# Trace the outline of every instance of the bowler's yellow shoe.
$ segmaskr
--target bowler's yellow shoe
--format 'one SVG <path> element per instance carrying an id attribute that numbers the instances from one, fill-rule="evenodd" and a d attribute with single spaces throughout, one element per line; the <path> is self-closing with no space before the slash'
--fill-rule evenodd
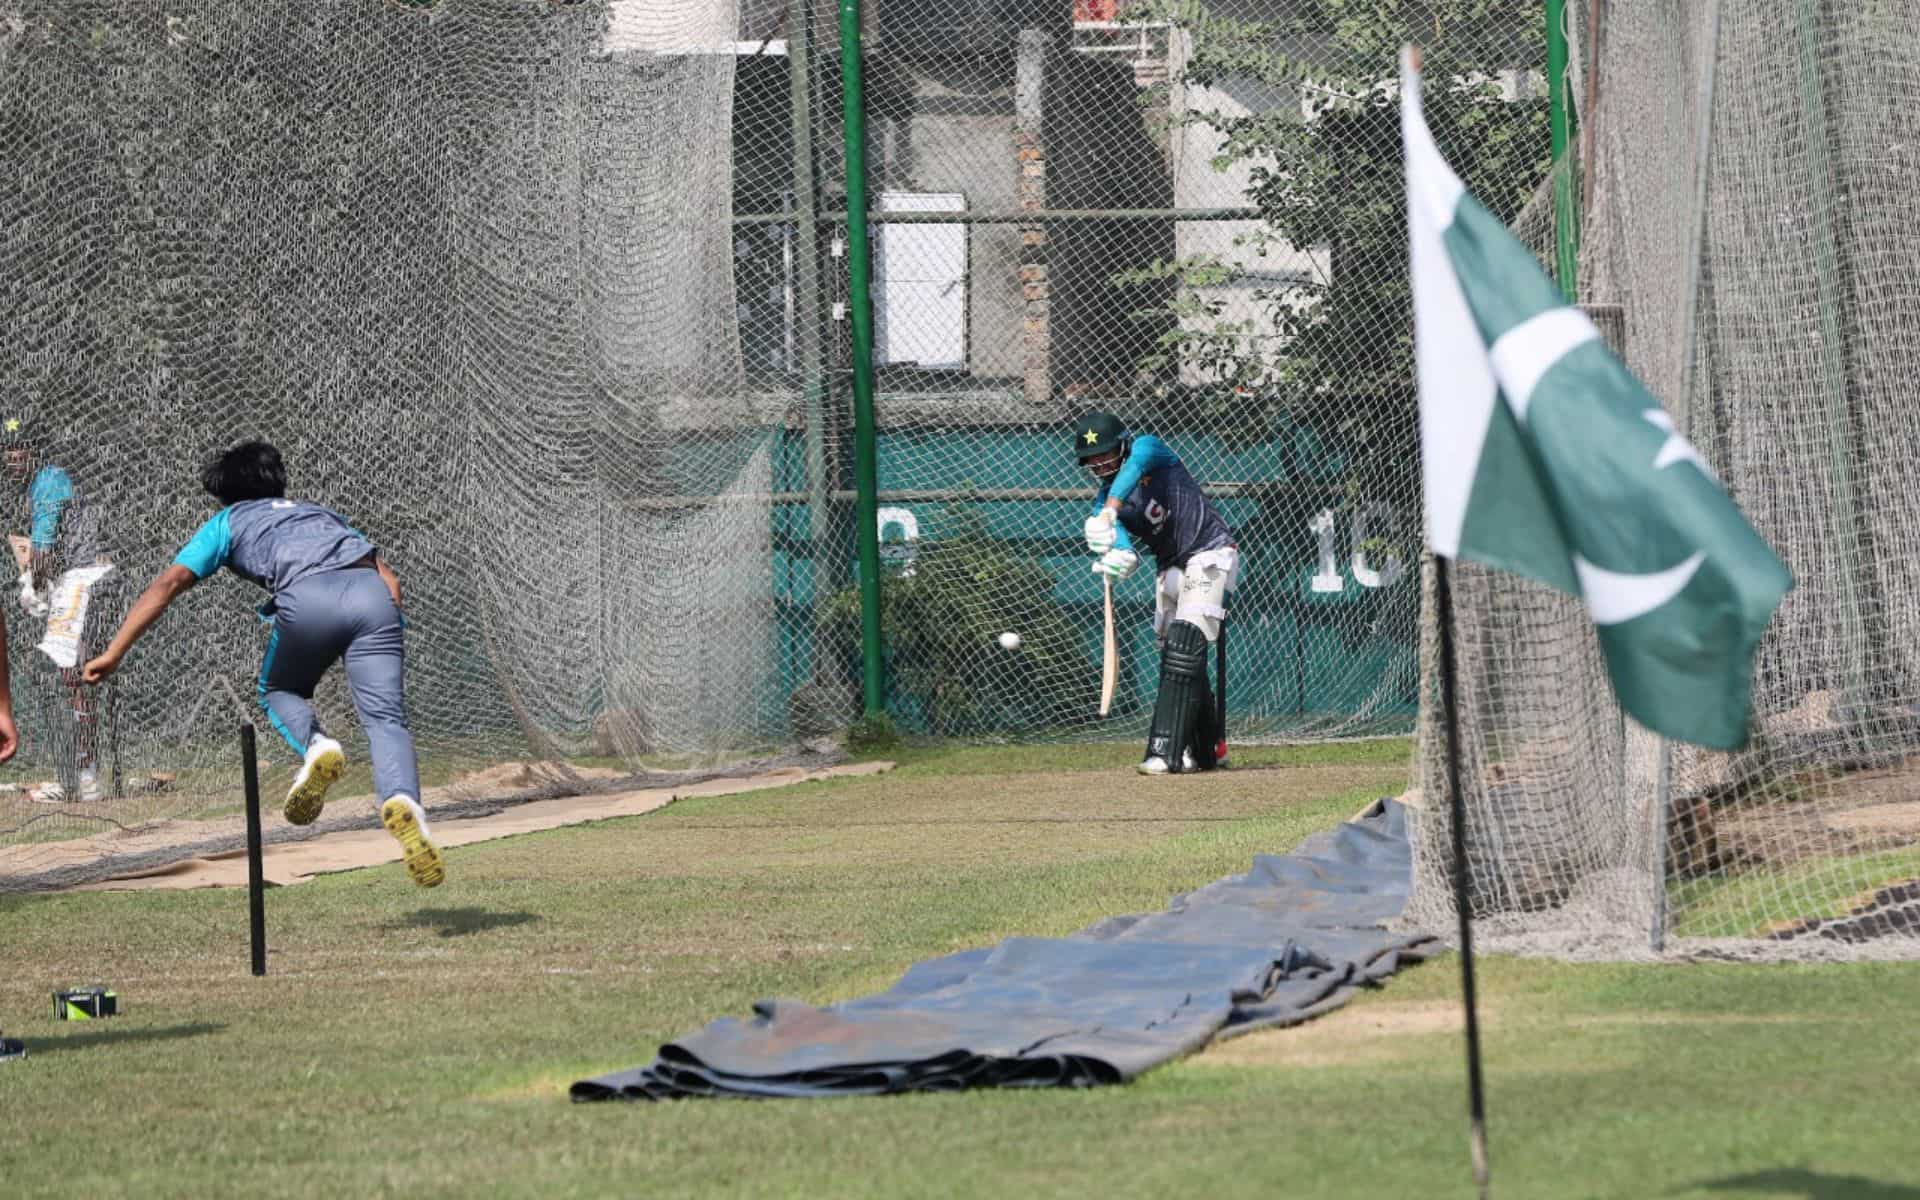
<path id="1" fill-rule="evenodd" d="M 344 753 L 338 742 L 324 735 L 314 735 L 305 752 L 304 762 L 296 774 L 285 801 L 284 814 L 289 823 L 299 825 L 312 824 L 321 813 L 328 789 L 343 774 L 345 763 Z"/>
<path id="2" fill-rule="evenodd" d="M 414 883 L 421 887 L 434 887 L 443 882 L 445 876 L 440 852 L 429 839 L 424 810 L 412 797 L 400 793 L 384 802 L 381 813 L 383 826 L 401 843 L 404 864 Z"/>

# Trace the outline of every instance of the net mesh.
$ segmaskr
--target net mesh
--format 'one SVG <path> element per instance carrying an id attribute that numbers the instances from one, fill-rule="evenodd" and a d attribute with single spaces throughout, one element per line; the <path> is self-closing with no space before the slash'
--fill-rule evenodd
<path id="1" fill-rule="evenodd" d="M 433 805 L 502 789 L 502 762 L 534 762 L 545 786 L 644 768 L 723 769 L 843 730 L 861 709 L 852 417 L 844 131 L 836 6 L 817 0 L 352 0 L 346 3 L 0 0 L 0 287 L 8 316 L 0 392 L 86 495 L 114 572 L 93 596 L 95 641 L 212 508 L 192 478 L 205 453 L 251 435 L 285 450 L 297 493 L 339 509 L 392 557 L 408 594 L 409 703 Z M 983 738 L 1139 738 L 1158 679 L 1146 574 L 1118 587 L 1122 682 L 1112 717 L 1097 719 L 1102 597 L 1079 538 L 1092 487 L 1066 450 L 1072 416 L 1099 406 L 1169 440 L 1235 526 L 1244 564 L 1230 624 L 1229 736 L 1237 742 L 1409 732 L 1419 699 L 1418 513 L 1395 114 L 1375 89 L 1400 40 L 1417 35 L 1468 84 L 1434 113 L 1469 182 L 1501 215 L 1525 220 L 1545 169 L 1544 33 L 1531 3 L 1388 6 L 1369 24 L 1336 3 L 869 0 L 863 7 L 887 709 L 907 733 Z M 236 810 L 235 723 L 256 720 L 257 593 L 228 579 L 195 588 L 137 649 L 83 723 L 37 642 L 44 623 L 9 608 L 24 753 L 0 778 L 0 888 L 113 867 L 134 837 L 199 845 Z M 365 761 L 339 679 L 316 698 L 324 721 Z M 90 754 L 110 780 L 105 802 L 78 798 L 78 769 Z M 266 735 L 269 801 L 293 756 Z"/>
<path id="2" fill-rule="evenodd" d="M 725 766 L 786 745 L 770 496 L 792 396 L 753 393 L 744 372 L 731 262 L 733 27 L 714 43 L 712 5 L 629 6 L 623 28 L 603 5 L 216 2 L 0 4 L 0 222 L 5 224 L 0 392 L 28 430 L 36 463 L 65 469 L 100 528 L 99 558 L 115 568 L 90 599 L 92 648 L 212 507 L 194 480 L 204 454 L 248 436 L 267 436 L 287 455 L 294 493 L 335 507 L 376 540 L 401 572 L 409 617 L 409 707 L 433 804 L 516 781 L 553 786 L 599 772 Z M 198 843 L 235 808 L 238 722 L 259 720 L 254 679 L 265 638 L 252 589 L 225 576 L 189 591 L 79 720 L 56 668 L 36 647 L 46 624 L 8 603 L 24 750 L 0 798 L 1 886 L 63 867 L 94 872 L 126 852 L 113 833 Z M 338 671 L 315 698 L 324 723 L 366 761 Z M 269 793 L 294 757 L 260 722 Z M 539 778 L 475 772 L 510 760 L 548 762 Z M 88 803 L 79 776 L 91 758 L 109 799 Z M 26 489 L 19 487 L 8 531 L 25 533 Z"/>
<path id="3" fill-rule="evenodd" d="M 1911 40 L 1893 6 L 1725 1 L 1715 41 L 1711 8 L 1619 0 L 1575 40 L 1598 50 L 1589 203 L 1579 278 L 1581 297 L 1623 318 L 1609 333 L 1639 376 L 1660 396 L 1797 579 L 1758 653 L 1753 745 L 1735 756 L 1664 743 L 1624 720 L 1612 702 L 1590 627 L 1578 605 L 1532 585 L 1465 566 L 1456 573 L 1465 790 L 1477 923 L 1494 948 L 1609 956 L 1667 953 L 1769 957 L 1912 957 L 1920 940 L 1920 809 L 1914 805 L 1914 581 L 1898 535 L 1919 515 L 1904 463 L 1920 429 L 1899 383 L 1914 370 L 1915 230 L 1901 210 L 1915 168 L 1908 110 L 1920 75 L 1898 48 Z M 1428 922 L 1451 920 L 1445 805 L 1430 802 L 1415 910 Z M 1713 81 L 1709 195 L 1699 242 L 1698 333 L 1687 361 L 1688 267 L 1695 242 L 1697 135 L 1710 67 Z M 1437 704 L 1422 723 L 1422 795 L 1444 797 Z"/>
<path id="4" fill-rule="evenodd" d="M 1144 734 L 1159 675 L 1152 586 L 1137 578 L 1115 589 L 1122 673 L 1112 716 L 1095 718 L 1103 593 L 1079 542 L 1089 483 L 1066 449 L 1074 415 L 1103 408 L 1169 441 L 1234 526 L 1243 568 L 1230 605 L 1228 732 L 1233 741 L 1363 736 L 1411 729 L 1418 685 L 1417 491 L 1396 132 L 1390 111 L 1373 102 L 1381 48 L 1432 25 L 1410 10 L 1375 28 L 1341 24 L 1339 4 L 937 4 L 890 0 L 870 6 L 867 108 L 875 217 L 880 520 L 893 556 L 886 591 L 890 711 L 914 730 L 960 736 L 1135 737 Z M 1491 134 L 1541 133 L 1529 153 L 1500 154 L 1493 135 L 1464 147 L 1502 212 L 1517 212 L 1544 170 L 1544 31 L 1524 3 L 1447 23 L 1439 53 L 1481 66 L 1471 101 Z M 1021 634 L 1018 651 L 998 647 L 1001 631 Z M 1369 202 L 1342 209 L 1349 186 Z"/>

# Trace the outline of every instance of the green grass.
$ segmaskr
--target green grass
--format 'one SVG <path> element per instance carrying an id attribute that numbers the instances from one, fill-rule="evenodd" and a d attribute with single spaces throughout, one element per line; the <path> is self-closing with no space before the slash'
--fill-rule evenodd
<path id="1" fill-rule="evenodd" d="M 1017 934 L 1061 935 L 1110 914 L 1160 908 L 1170 894 L 1244 868 L 1251 853 L 1285 849 L 1405 783 L 1406 761 L 1369 746 L 1275 753 L 1293 763 L 1200 778 L 1141 781 L 1126 769 L 1132 750 L 916 748 L 894 775 L 682 802 L 647 816 L 452 850 L 446 887 L 422 894 L 394 867 L 323 878 L 267 896 L 272 974 L 247 976 L 244 896 L 234 892 L 88 894 L 0 899 L 0 1027 L 29 1041 L 32 1057 L 0 1066 L 0 1176 L 7 1196 L 1260 1196 L 1470 1196 L 1454 960 L 1436 959 L 1306 1028 L 1236 1039 L 1120 1088 L 789 1102 L 574 1106 L 564 1096 L 571 1080 L 648 1061 L 659 1043 L 773 995 L 823 1003 L 884 989 L 913 961 Z M 1920 1055 L 1920 967 L 1578 966 L 1489 958 L 1480 969 L 1496 1194 L 1511 1197 L 1920 1196 L 1920 1168 L 1900 1114 Z M 116 986 L 126 1015 L 94 1024 L 53 1023 L 46 1015 L 52 988 L 97 981 Z"/>
<path id="2" fill-rule="evenodd" d="M 1866 896 L 1888 884 L 1920 877 L 1920 848 L 1910 847 L 1850 858 L 1825 857 L 1809 859 L 1784 867 L 1686 881 L 1669 887 L 1669 902 L 1675 918 L 1675 937 L 1748 937 L 1761 935 L 1772 918 L 1765 914 L 1790 914 L 1794 917 L 1843 917 Z"/>
<path id="3" fill-rule="evenodd" d="M 896 763 L 903 776 L 937 776 L 1003 774 L 1024 771 L 1102 771 L 1134 765 L 1142 754 L 1139 741 L 1086 743 L 1065 745 L 974 745 L 927 741 L 907 741 L 893 749 L 856 755 L 856 760 L 884 760 Z M 1394 766 L 1405 771 L 1414 746 L 1411 738 L 1387 738 L 1374 740 L 1290 745 L 1235 745 L 1230 748 L 1230 761 L 1236 768 L 1337 764 Z"/>

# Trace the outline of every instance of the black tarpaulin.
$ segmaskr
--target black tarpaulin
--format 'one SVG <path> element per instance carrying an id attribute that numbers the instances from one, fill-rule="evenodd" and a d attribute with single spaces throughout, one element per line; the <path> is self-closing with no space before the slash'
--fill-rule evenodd
<path id="1" fill-rule="evenodd" d="M 1291 855 L 1257 855 L 1251 869 L 1174 898 L 1164 912 L 1110 918 L 1066 939 L 1020 938 L 915 964 L 885 993 L 820 1009 L 791 999 L 761 1002 L 750 1019 L 723 1018 L 662 1048 L 652 1064 L 574 1083 L 573 1099 L 660 1099 L 697 1096 L 790 1097 L 1007 1086 L 1084 1086 L 1120 1082 L 1226 1035 L 1309 1020 L 1439 946 L 1429 935 L 1385 930 L 1407 900 L 1411 871 L 1406 809 L 1385 799 L 1352 821 L 1307 839 Z"/>

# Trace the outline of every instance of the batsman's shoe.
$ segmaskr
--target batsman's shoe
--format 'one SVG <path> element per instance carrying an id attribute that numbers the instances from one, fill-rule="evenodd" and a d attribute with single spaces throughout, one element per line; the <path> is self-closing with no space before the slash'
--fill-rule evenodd
<path id="1" fill-rule="evenodd" d="M 1136 768 L 1139 773 L 1145 775 L 1165 775 L 1171 773 L 1168 761 L 1163 756 L 1153 755 L 1143 760 Z M 1182 750 L 1182 771 L 1193 772 L 1201 769 L 1196 763 L 1190 751 Z"/>
<path id="2" fill-rule="evenodd" d="M 344 752 L 338 742 L 323 735 L 316 735 L 310 740 L 302 765 L 296 774 L 285 801 L 284 814 L 288 822 L 298 825 L 311 824 L 321 814 L 327 790 L 343 774 L 345 763 Z"/>
<path id="3" fill-rule="evenodd" d="M 413 798 L 404 794 L 396 794 L 383 804 L 381 813 L 383 826 L 401 843 L 404 864 L 414 883 L 421 887 L 437 887 L 444 879 L 444 870 L 440 852 L 430 841 L 424 810 Z"/>

